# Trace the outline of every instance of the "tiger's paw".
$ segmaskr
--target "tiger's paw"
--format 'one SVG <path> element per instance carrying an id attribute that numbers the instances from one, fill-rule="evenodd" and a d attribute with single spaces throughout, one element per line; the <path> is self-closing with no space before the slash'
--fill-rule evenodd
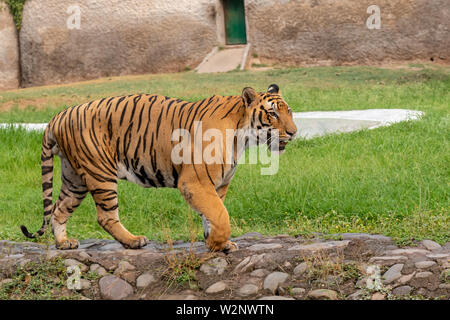
<path id="1" fill-rule="evenodd" d="M 139 249 L 147 245 L 149 242 L 148 238 L 144 236 L 135 236 L 132 240 L 125 244 L 123 244 L 124 247 L 128 249 Z"/>
<path id="2" fill-rule="evenodd" d="M 76 249 L 79 247 L 79 243 L 78 240 L 74 239 L 66 239 L 64 240 L 56 243 L 56 248 L 60 250 L 65 250 Z"/>
<path id="3" fill-rule="evenodd" d="M 237 251 L 239 249 L 237 244 L 235 242 L 227 241 L 223 250 L 222 251 L 227 254 L 233 252 L 233 251 Z"/>

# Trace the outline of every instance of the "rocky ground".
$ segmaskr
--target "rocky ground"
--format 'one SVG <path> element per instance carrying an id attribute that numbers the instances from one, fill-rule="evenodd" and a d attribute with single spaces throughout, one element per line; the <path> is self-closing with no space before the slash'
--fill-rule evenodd
<path id="1" fill-rule="evenodd" d="M 366 299 L 378 300 L 391 299 L 450 299 L 450 241 L 442 246 L 430 240 L 419 241 L 412 246 L 399 248 L 389 237 L 380 235 L 358 234 L 343 234 L 324 237 L 319 235 L 311 239 L 284 235 L 274 236 L 263 236 L 257 233 L 249 233 L 233 240 L 239 245 L 239 250 L 229 254 L 208 252 L 203 242 L 186 243 L 176 242 L 169 245 L 155 242 L 140 250 L 127 250 L 113 240 L 83 240 L 78 250 L 65 251 L 55 250 L 54 246 L 47 246 L 31 242 L 19 243 L 4 240 L 0 242 L 0 299 L 198 299 L 349 299 L 353 300 Z"/>

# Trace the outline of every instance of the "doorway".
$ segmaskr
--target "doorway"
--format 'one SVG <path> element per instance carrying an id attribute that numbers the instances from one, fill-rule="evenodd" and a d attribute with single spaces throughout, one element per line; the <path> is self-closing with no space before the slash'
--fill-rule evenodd
<path id="1" fill-rule="evenodd" d="M 247 42 L 246 32 L 245 13 L 244 0 L 223 0 L 224 21 L 225 27 L 225 32 L 226 44 L 229 45 L 246 44 Z"/>

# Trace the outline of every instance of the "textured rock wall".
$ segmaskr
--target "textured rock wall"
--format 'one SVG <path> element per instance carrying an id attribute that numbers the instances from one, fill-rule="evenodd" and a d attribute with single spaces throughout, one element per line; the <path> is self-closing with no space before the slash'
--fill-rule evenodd
<path id="1" fill-rule="evenodd" d="M 6 4 L 0 1 L 0 90 L 17 88 L 19 85 L 19 52 L 17 32 L 13 19 Z"/>
<path id="2" fill-rule="evenodd" d="M 415 59 L 431 59 L 448 63 L 450 59 L 450 9 L 449 0 L 283 0 L 246 0 L 246 11 L 249 39 L 254 51 L 262 57 L 293 64 L 331 64 L 370 63 L 389 60 L 400 61 Z M 381 12 L 381 29 L 367 29 L 366 21 L 371 14 L 367 13 L 367 8 L 374 4 L 378 5 Z"/>
<path id="3" fill-rule="evenodd" d="M 116 75 L 177 71 L 190 67 L 195 67 L 216 44 L 217 36 L 215 16 L 215 1 L 203 0 L 192 1 L 188 0 L 169 1 L 163 0 L 142 1 L 138 0 L 80 0 L 73 2 L 54 0 L 28 0 L 24 8 L 22 28 L 20 34 L 22 77 L 24 86 L 39 85 L 49 83 L 58 83 Z M 77 19 L 68 19 L 76 12 L 67 10 L 72 5 L 78 5 L 80 10 L 80 29 L 67 27 L 67 20 L 73 24 Z"/>

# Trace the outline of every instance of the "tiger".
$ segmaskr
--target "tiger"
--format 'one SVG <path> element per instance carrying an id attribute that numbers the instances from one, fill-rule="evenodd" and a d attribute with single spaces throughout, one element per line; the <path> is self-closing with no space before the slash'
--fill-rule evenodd
<path id="1" fill-rule="evenodd" d="M 147 188 L 154 187 L 178 188 L 187 203 L 201 216 L 205 242 L 210 251 L 230 252 L 238 249 L 236 243 L 230 241 L 231 230 L 228 211 L 224 205 L 226 194 L 237 167 L 238 150 L 234 145 L 232 153 L 233 159 L 230 163 L 176 163 L 172 161 L 171 150 L 175 143 L 171 136 L 175 129 L 182 128 L 192 134 L 194 130 L 193 122 L 201 122 L 203 129 L 213 128 L 223 132 L 229 129 L 260 133 L 278 131 L 278 143 L 274 144 L 275 139 L 269 134 L 265 141 L 258 139 L 257 144 L 265 143 L 275 152 L 284 152 L 286 145 L 296 136 L 297 130 L 291 109 L 282 97 L 278 84 L 271 84 L 266 92 L 256 92 L 252 87 L 244 87 L 241 95 L 229 96 L 215 95 L 200 101 L 190 102 L 155 94 L 138 94 L 105 98 L 70 107 L 55 115 L 45 128 L 42 142 L 41 163 L 44 217 L 41 228 L 32 235 L 23 224 L 20 229 L 27 238 L 35 238 L 42 236 L 50 223 L 54 237 L 56 249 L 78 249 L 79 241 L 67 237 L 66 222 L 89 192 L 95 202 L 98 224 L 125 248 L 140 249 L 149 243 L 148 237 L 132 235 L 120 222 L 118 211 L 117 183 L 119 179 L 130 181 Z M 61 160 L 61 187 L 58 199 L 52 203 L 53 181 L 53 159 L 56 154 Z M 233 140 L 247 139 L 236 134 Z M 250 147 L 246 140 L 243 149 Z"/>

